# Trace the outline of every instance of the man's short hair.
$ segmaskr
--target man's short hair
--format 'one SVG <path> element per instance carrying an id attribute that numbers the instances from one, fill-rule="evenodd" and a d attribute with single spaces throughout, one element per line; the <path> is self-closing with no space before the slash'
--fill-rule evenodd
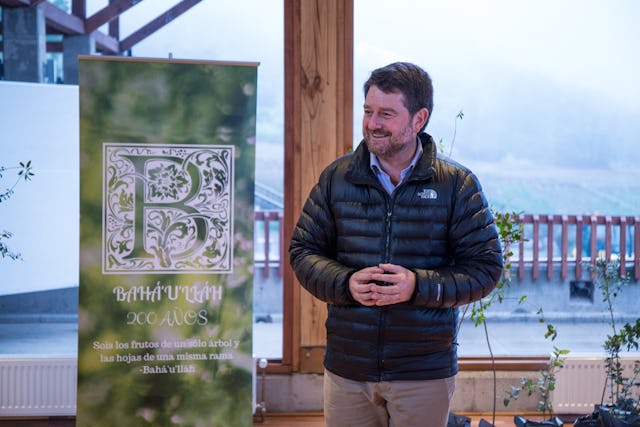
<path id="1" fill-rule="evenodd" d="M 432 81 L 428 73 L 418 66 L 414 64 L 406 62 L 396 62 L 377 69 L 372 72 L 369 78 L 364 84 L 364 94 L 365 98 L 371 86 L 375 86 L 385 93 L 400 92 L 404 97 L 405 106 L 412 116 L 422 108 L 426 108 L 429 112 L 429 119 L 433 109 L 433 88 Z M 421 131 L 426 127 L 426 122 Z"/>

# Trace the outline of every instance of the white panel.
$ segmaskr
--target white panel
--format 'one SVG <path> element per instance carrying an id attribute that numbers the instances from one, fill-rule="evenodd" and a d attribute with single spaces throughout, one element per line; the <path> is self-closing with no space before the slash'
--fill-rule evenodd
<path id="1" fill-rule="evenodd" d="M 49 359 L 41 358 L 19 359 L 0 358 L 0 417 L 23 416 L 73 416 L 76 412 L 76 392 L 77 362 L 76 358 L 61 358 Z"/>
<path id="2" fill-rule="evenodd" d="M 603 357 L 569 357 L 565 360 L 564 367 L 556 374 L 556 388 L 551 394 L 554 412 L 558 414 L 586 414 L 592 412 L 595 404 L 600 404 L 606 379 L 606 367 Z M 633 368 L 633 362 L 638 356 L 621 358 L 622 365 L 626 376 L 631 375 Z M 605 404 L 607 398 L 605 394 Z"/>

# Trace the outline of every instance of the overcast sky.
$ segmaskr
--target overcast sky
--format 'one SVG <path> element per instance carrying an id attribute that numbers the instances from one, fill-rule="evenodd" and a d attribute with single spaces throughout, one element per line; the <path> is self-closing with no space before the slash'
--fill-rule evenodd
<path id="1" fill-rule="evenodd" d="M 569 81 L 583 88 L 599 87 L 612 96 L 628 99 L 629 91 L 640 96 L 640 86 L 632 82 L 640 70 L 637 43 L 640 38 L 640 30 L 636 23 L 640 17 L 640 3 L 633 0 L 606 1 L 602 0 L 464 0 L 436 1 L 397 0 L 393 2 L 382 0 L 355 0 L 356 65 L 363 60 L 375 66 L 401 56 L 411 60 L 447 65 L 450 69 L 468 63 L 470 54 L 488 61 L 494 61 L 537 71 L 565 83 Z M 187 12 L 137 45 L 133 54 L 165 57 L 170 53 L 181 58 L 259 61 L 264 64 L 265 73 L 281 69 L 282 54 L 277 50 L 282 44 L 283 7 L 281 0 L 236 0 L 232 2 L 216 0 L 204 0 Z M 177 2 L 174 0 L 142 1 L 122 15 L 121 28 L 124 36 Z M 90 5 L 89 15 L 106 3 L 95 0 Z M 605 84 L 593 85 L 603 77 L 609 77 Z"/>
<path id="2" fill-rule="evenodd" d="M 408 58 L 424 58 L 425 62 L 432 61 L 442 67 L 451 69 L 480 60 L 493 62 L 497 65 L 506 64 L 539 72 L 565 84 L 569 82 L 581 88 L 599 89 L 616 97 L 628 99 L 630 89 L 638 96 L 640 86 L 634 82 L 640 71 L 638 50 L 640 3 L 632 0 L 605 1 L 601 0 L 482 0 L 418 1 L 398 0 L 391 3 L 378 0 L 356 0 L 356 34 L 359 42 L 356 46 L 356 62 L 375 51 L 401 53 Z M 605 76 L 609 78 L 603 85 L 600 80 Z M 467 74 L 474 70 L 464 69 Z"/>
<path id="3" fill-rule="evenodd" d="M 442 116 L 441 126 L 451 127 L 451 118 L 475 97 L 487 96 L 486 91 L 491 91 L 492 79 L 503 80 L 520 72 L 546 80 L 546 84 L 583 92 L 616 104 L 619 108 L 640 113 L 640 57 L 637 44 L 640 39 L 640 2 L 632 0 L 519 0 L 425 0 L 355 0 L 354 91 L 354 138 L 359 139 L 360 107 L 362 103 L 361 85 L 372 69 L 396 60 L 416 61 L 431 73 L 436 89 L 436 106 L 448 106 L 449 110 L 436 110 L 435 122 Z M 170 53 L 176 58 L 259 61 L 259 132 L 267 142 L 277 138 L 282 129 L 283 7 L 281 0 L 205 0 L 133 48 L 134 56 L 167 57 Z M 155 0 L 140 3 L 122 15 L 121 29 L 124 37 L 174 4 L 176 0 Z M 90 14 L 106 3 L 95 0 Z"/>

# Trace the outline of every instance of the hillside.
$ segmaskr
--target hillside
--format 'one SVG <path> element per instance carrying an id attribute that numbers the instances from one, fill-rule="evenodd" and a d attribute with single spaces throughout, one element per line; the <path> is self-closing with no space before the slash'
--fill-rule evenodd
<path id="1" fill-rule="evenodd" d="M 467 164 L 476 174 L 480 180 L 490 204 L 498 211 L 540 214 L 561 214 L 640 215 L 640 170 L 620 169 L 615 170 L 609 169 L 543 167 L 537 168 L 524 164 L 520 165 L 482 162 L 468 162 Z"/>

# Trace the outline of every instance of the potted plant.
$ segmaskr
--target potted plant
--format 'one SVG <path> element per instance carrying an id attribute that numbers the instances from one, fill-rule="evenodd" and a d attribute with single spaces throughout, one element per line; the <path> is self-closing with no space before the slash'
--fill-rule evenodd
<path id="1" fill-rule="evenodd" d="M 522 225 L 518 220 L 518 214 L 514 212 L 510 213 L 503 213 L 492 210 L 495 220 L 503 250 L 503 273 L 494 291 L 486 297 L 467 306 L 460 317 L 458 325 L 458 330 L 461 326 L 466 316 L 467 309 L 471 308 L 470 320 L 474 322 L 475 327 L 482 325 L 487 343 L 492 364 L 494 399 L 493 398 L 494 405 L 492 409 L 492 423 L 481 418 L 479 427 L 494 427 L 495 423 L 496 413 L 495 401 L 497 396 L 496 389 L 497 378 L 496 377 L 495 360 L 490 343 L 486 318 L 486 312 L 495 302 L 502 303 L 511 284 L 511 274 L 510 276 L 511 265 L 510 260 L 513 254 L 511 246 L 520 242 L 523 238 L 523 229 Z M 520 303 L 526 300 L 526 296 L 522 296 L 519 301 Z M 462 119 L 461 112 L 457 118 Z"/>
<path id="2" fill-rule="evenodd" d="M 459 319 L 457 330 L 460 329 L 467 314 L 467 310 L 471 308 L 470 318 L 476 327 L 483 325 L 487 342 L 489 345 L 489 338 L 487 330 L 486 317 L 485 313 L 495 301 L 502 302 L 506 291 L 511 282 L 510 271 L 511 267 L 510 260 L 513 253 L 510 248 L 512 244 L 518 244 L 523 237 L 523 227 L 518 221 L 518 215 L 514 213 L 501 213 L 492 209 L 499 235 L 503 248 L 503 273 L 494 291 L 483 299 L 466 306 Z M 450 412 L 447 427 L 470 427 L 471 418 Z M 457 121 L 464 119 L 464 114 L 461 109 L 455 116 L 453 133 L 447 156 L 452 155 L 457 133 Z M 494 427 L 496 411 L 494 397 L 494 406 L 492 411 L 493 424 L 483 419 L 479 420 L 479 427 Z M 441 137 L 438 142 L 438 151 L 445 155 L 445 141 Z M 494 394 L 496 386 L 496 372 L 494 367 L 493 372 Z M 489 351 L 493 365 L 494 359 L 490 344 Z"/>
<path id="3" fill-rule="evenodd" d="M 573 425 L 577 427 L 604 426 L 609 427 L 640 427 L 640 360 L 636 360 L 630 376 L 626 377 L 621 360 L 621 352 L 638 350 L 640 345 L 640 317 L 636 319 L 634 323 L 627 323 L 618 330 L 615 315 L 614 302 L 622 288 L 629 280 L 627 276 L 619 276 L 620 264 L 618 260 L 607 261 L 603 259 L 597 259 L 595 264 L 589 266 L 595 284 L 600 290 L 609 315 L 609 323 L 612 333 L 608 335 L 603 345 L 605 352 L 606 379 L 601 401 L 592 414 L 578 418 Z"/>
<path id="4" fill-rule="evenodd" d="M 495 303 L 502 303 L 511 284 L 511 257 L 513 256 L 512 245 L 516 245 L 524 239 L 524 230 L 517 213 L 513 212 L 502 213 L 492 209 L 503 250 L 503 273 L 494 291 L 486 297 L 467 306 L 460 317 L 458 329 L 461 327 L 469 308 L 471 309 L 470 318 L 476 327 L 483 325 L 493 367 L 494 405 L 492 409 L 492 423 L 481 418 L 479 427 L 493 427 L 495 423 L 496 408 L 495 404 L 497 396 L 496 389 L 497 382 L 494 358 L 490 343 L 486 318 L 486 312 Z M 542 404 L 545 411 L 551 408 L 550 395 L 555 385 L 555 374 L 562 366 L 564 362 L 563 357 L 569 352 L 554 347 L 554 352 L 548 369 L 541 372 L 541 378 L 534 383 L 525 381 L 522 386 L 534 393 L 536 388 L 546 390 L 538 407 Z M 450 414 L 448 427 L 468 427 L 470 420 L 466 417 L 455 414 Z M 451 156 L 457 133 L 457 121 L 465 118 L 462 109 L 455 117 L 453 135 L 448 155 Z M 519 424 L 523 418 L 516 415 L 515 421 L 517 426 L 534 426 L 541 425 L 562 426 L 562 422 L 556 418 L 551 420 L 552 424 Z M 557 332 L 552 324 L 547 324 L 547 331 L 544 338 L 555 339 Z M 445 145 L 441 137 L 439 144 L 439 151 L 444 153 Z M 527 295 L 522 295 L 517 302 L 522 303 L 526 301 Z M 540 322 L 546 322 L 539 308 Z M 510 398 L 518 398 L 514 394 Z M 512 388 L 512 393 L 517 393 Z"/>
<path id="5" fill-rule="evenodd" d="M 635 360 L 632 374 L 628 377 L 625 376 L 620 356 L 621 351 L 627 351 L 638 350 L 640 339 L 640 318 L 633 324 L 627 323 L 616 333 L 607 337 L 604 347 L 607 354 L 605 360 L 607 372 L 606 392 L 609 405 L 600 405 L 600 415 L 605 427 L 640 426 L 640 360 Z"/>
<path id="6" fill-rule="evenodd" d="M 517 427 L 551 426 L 562 427 L 563 423 L 559 418 L 553 415 L 553 407 L 551 397 L 551 393 L 555 388 L 557 372 L 564 366 L 564 361 L 566 356 L 570 351 L 566 349 L 561 349 L 554 345 L 550 360 L 547 368 L 540 371 L 540 375 L 534 379 L 522 377 L 518 386 L 513 386 L 507 391 L 503 401 L 505 407 L 513 400 L 517 400 L 521 392 L 525 391 L 529 397 L 537 393 L 539 398 L 536 408 L 542 415 L 542 420 L 534 420 L 528 419 L 519 415 L 514 415 L 514 422 Z M 547 322 L 547 329 L 545 333 L 545 338 L 554 341 L 557 336 L 557 330 L 553 324 Z M 546 323 L 542 308 L 537 313 L 540 317 L 540 323 Z"/>
<path id="7" fill-rule="evenodd" d="M 506 407 L 511 400 L 516 400 L 520 392 L 525 391 L 530 395 L 538 392 L 540 399 L 536 409 L 542 413 L 542 421 L 527 419 L 519 415 L 514 416 L 514 422 L 517 427 L 550 426 L 563 426 L 562 420 L 553 416 L 551 397 L 551 392 L 555 389 L 556 373 L 564 364 L 564 358 L 570 351 L 554 346 L 549 365 L 542 371 L 537 379 L 521 378 L 520 385 L 512 387 L 507 393 L 503 401 Z M 495 303 L 502 303 L 511 284 L 511 278 L 510 274 L 511 266 L 510 260 L 513 254 L 511 246 L 518 243 L 524 239 L 522 224 L 518 220 L 518 215 L 514 213 L 508 213 L 504 214 L 493 211 L 503 248 L 504 273 L 495 289 L 487 298 L 472 304 L 471 318 L 478 327 L 481 323 L 484 327 L 487 342 L 489 342 L 486 320 L 486 311 Z M 547 322 L 541 307 L 537 311 L 540 323 L 546 323 L 545 338 L 553 341 L 557 336 L 557 330 L 553 324 Z M 481 419 L 481 427 L 493 427 L 493 424 Z M 522 295 L 517 302 L 521 304 L 527 302 L 527 295 Z M 494 368 L 494 395 L 496 381 Z M 496 409 L 492 410 L 494 422 Z M 490 355 L 493 361 L 493 355 L 489 346 Z"/>

